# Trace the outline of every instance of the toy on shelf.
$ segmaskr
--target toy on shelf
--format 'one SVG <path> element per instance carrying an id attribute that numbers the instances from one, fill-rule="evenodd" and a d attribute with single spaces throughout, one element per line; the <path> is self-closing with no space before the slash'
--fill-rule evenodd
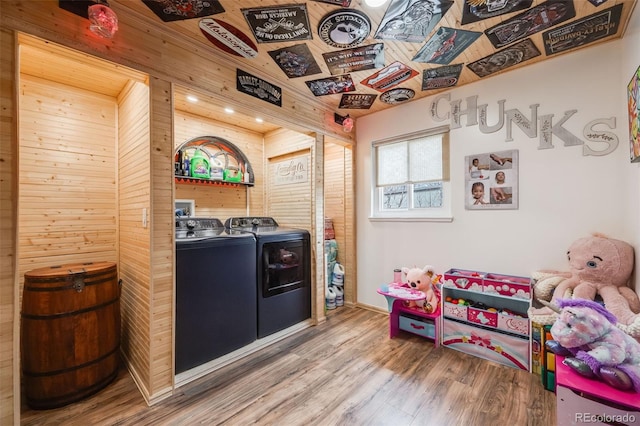
<path id="1" fill-rule="evenodd" d="M 606 309 L 617 318 L 618 328 L 633 337 L 640 338 L 640 301 L 637 294 L 628 285 L 634 266 L 634 248 L 625 242 L 607 237 L 601 234 L 595 234 L 591 236 L 579 239 L 572 244 L 567 252 L 570 269 L 570 273 L 564 272 L 544 271 L 534 286 L 537 298 L 550 301 L 542 296 L 552 294 L 551 302 L 564 298 L 595 300 L 597 296 L 601 297 Z M 552 324 L 557 316 L 547 307 L 529 309 L 529 317 L 534 321 L 541 324 Z"/>
<path id="2" fill-rule="evenodd" d="M 424 293 L 425 297 L 423 302 L 419 304 L 414 300 L 409 300 L 408 305 L 410 307 L 418 306 L 428 313 L 431 313 L 437 311 L 439 304 L 439 299 L 438 290 L 436 285 L 439 280 L 439 276 L 434 272 L 434 268 L 428 265 L 423 268 L 412 267 L 414 268 L 403 267 L 402 270 L 406 278 L 406 283 L 410 288 L 418 290 Z"/>
<path id="3" fill-rule="evenodd" d="M 556 354 L 562 356 L 568 356 L 563 362 L 579 374 L 591 378 L 598 378 L 616 389 L 640 391 L 640 344 L 635 339 L 619 330 L 615 325 L 616 321 L 615 317 L 597 302 L 581 299 L 556 299 L 559 309 L 551 304 L 544 302 L 547 307 L 556 311 L 559 315 L 551 329 L 552 340 L 546 342 L 547 347 Z"/>

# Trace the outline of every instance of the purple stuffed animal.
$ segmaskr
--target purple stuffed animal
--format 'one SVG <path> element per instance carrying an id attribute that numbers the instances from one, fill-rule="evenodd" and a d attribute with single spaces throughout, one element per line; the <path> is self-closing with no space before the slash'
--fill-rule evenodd
<path id="1" fill-rule="evenodd" d="M 547 347 L 556 354 L 566 356 L 564 363 L 585 377 L 597 377 L 613 387 L 624 390 L 634 390 L 640 393 L 640 344 L 630 336 L 619 329 L 615 326 L 616 318 L 600 304 L 586 299 L 556 299 L 561 310 L 550 304 L 545 304 L 558 312 L 559 316 L 551 328 L 551 334 L 554 340 L 547 342 Z"/>

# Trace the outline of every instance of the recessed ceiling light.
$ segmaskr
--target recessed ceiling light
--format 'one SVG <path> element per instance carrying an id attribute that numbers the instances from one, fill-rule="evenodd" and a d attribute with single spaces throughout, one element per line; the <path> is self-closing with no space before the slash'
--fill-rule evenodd
<path id="1" fill-rule="evenodd" d="M 198 98 L 197 97 L 192 95 L 188 95 L 186 98 L 188 101 L 193 103 L 198 102 Z"/>
<path id="2" fill-rule="evenodd" d="M 364 0 L 365 4 L 370 7 L 378 7 L 383 5 L 388 0 Z"/>
<path id="3" fill-rule="evenodd" d="M 256 116 L 255 121 L 259 123 L 263 123 L 265 121 L 261 118 L 257 117 Z"/>
<path id="4" fill-rule="evenodd" d="M 234 110 L 231 108 L 227 107 L 223 110 L 227 113 L 230 114 L 234 113 Z"/>

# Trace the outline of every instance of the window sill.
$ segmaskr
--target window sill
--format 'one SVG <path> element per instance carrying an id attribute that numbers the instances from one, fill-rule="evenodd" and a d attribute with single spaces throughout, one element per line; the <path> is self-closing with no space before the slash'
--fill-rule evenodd
<path id="1" fill-rule="evenodd" d="M 387 217 L 383 216 L 371 216 L 367 219 L 372 222 L 432 222 L 449 223 L 453 221 L 453 217 L 413 217 L 409 216 L 405 217 L 391 216 Z"/>

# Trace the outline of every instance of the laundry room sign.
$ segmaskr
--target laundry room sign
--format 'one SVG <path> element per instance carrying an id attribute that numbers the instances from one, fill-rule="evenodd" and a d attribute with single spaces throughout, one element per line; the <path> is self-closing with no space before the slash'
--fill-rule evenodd
<path id="1" fill-rule="evenodd" d="M 293 158 L 280 162 L 274 164 L 275 175 L 274 180 L 274 185 L 282 185 L 298 183 L 304 183 L 308 181 L 308 173 L 309 155 Z"/>

